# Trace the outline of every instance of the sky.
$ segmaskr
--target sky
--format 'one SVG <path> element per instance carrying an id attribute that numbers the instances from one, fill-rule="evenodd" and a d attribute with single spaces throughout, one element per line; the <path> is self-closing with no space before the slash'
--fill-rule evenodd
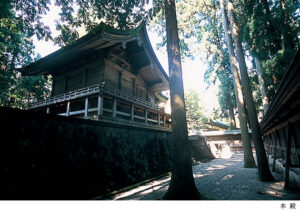
<path id="1" fill-rule="evenodd" d="M 197 59 L 193 60 L 189 58 L 185 58 L 182 62 L 183 81 L 185 90 L 191 89 L 195 90 L 199 93 L 200 97 L 205 104 L 207 112 L 212 112 L 213 108 L 219 107 L 216 90 L 216 87 L 213 86 L 207 89 L 206 90 L 206 85 L 204 82 L 204 74 L 206 67 L 206 65 Z M 149 38 L 157 57 L 164 69 L 168 75 L 168 66 L 167 53 L 165 48 L 157 49 L 157 44 L 160 40 L 156 33 L 148 31 Z M 35 47 L 36 52 L 40 54 L 42 58 L 61 48 L 55 45 L 50 41 L 47 42 L 43 40 L 37 40 L 37 38 L 33 36 L 33 40 Z M 59 17 L 60 8 L 55 7 L 53 4 L 49 7 L 50 11 L 44 16 L 42 20 L 45 24 L 49 26 L 52 32 L 53 36 L 55 36 L 59 33 L 55 30 L 55 22 Z"/>

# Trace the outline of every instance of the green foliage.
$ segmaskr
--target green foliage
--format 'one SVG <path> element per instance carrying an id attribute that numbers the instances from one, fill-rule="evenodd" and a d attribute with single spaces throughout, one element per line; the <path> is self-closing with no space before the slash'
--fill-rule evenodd
<path id="1" fill-rule="evenodd" d="M 222 118 L 228 118 L 228 107 L 236 108 L 232 77 L 229 63 L 229 59 L 227 51 L 224 47 L 225 43 L 220 14 L 218 10 L 218 1 L 214 0 L 181 0 L 177 2 L 177 15 L 179 31 L 181 52 L 183 57 L 188 57 L 194 59 L 199 59 L 208 64 L 208 67 L 205 71 L 204 77 L 208 86 L 221 82 L 219 89 L 219 100 L 222 111 Z M 159 35 L 163 37 L 165 33 L 163 27 L 165 24 L 163 11 L 154 18 L 150 30 L 156 31 Z M 162 39 L 162 41 L 159 45 L 160 48 L 165 45 L 166 40 Z M 233 105 L 229 105 L 230 102 Z"/>
<path id="2" fill-rule="evenodd" d="M 296 0 L 277 0 L 273 1 L 261 0 L 257 1 L 251 0 L 237 0 L 235 4 L 236 12 L 243 43 L 243 47 L 253 55 L 257 56 L 261 62 L 268 95 L 270 98 L 276 92 L 292 58 L 299 46 L 300 24 L 300 2 Z M 180 39 L 180 46 L 183 57 L 188 57 L 208 62 L 208 68 L 205 73 L 205 80 L 208 84 L 222 82 L 219 88 L 220 104 L 224 114 L 226 112 L 225 99 L 229 96 L 234 99 L 233 86 L 228 84 L 232 79 L 229 66 L 229 62 L 224 40 L 218 0 L 177 0 L 177 15 Z M 61 46 L 71 43 L 78 38 L 78 27 L 84 27 L 89 32 L 96 32 L 99 28 L 99 24 L 103 23 L 111 27 L 124 30 L 134 30 L 138 26 L 153 20 L 150 28 L 156 31 L 163 38 L 160 47 L 166 44 L 164 12 L 163 8 L 164 0 L 140 0 L 136 1 L 122 0 L 113 1 L 109 0 L 93 1 L 55 0 L 54 4 L 61 8 L 60 19 L 57 23 L 57 30 L 61 32 L 58 37 L 54 38 L 55 43 Z M 5 90 L 10 85 L 13 77 L 2 69 L 13 71 L 9 66 L 17 67 L 29 62 L 29 58 L 33 51 L 33 47 L 29 48 L 31 42 L 26 38 L 36 34 L 38 39 L 53 39 L 49 28 L 41 22 L 41 17 L 49 11 L 50 0 L 31 0 L 27 1 L 21 0 L 3 0 L 0 4 L 1 32 L 1 79 L 11 82 L 5 84 L 1 81 L 1 90 Z M 251 79 L 253 87 L 257 88 L 257 82 L 255 72 Z M 16 45 L 20 46 L 20 49 L 12 49 Z M 3 92 L 1 96 L 8 94 Z M 8 35 L 13 32 L 13 36 Z M 258 96 L 256 101 L 260 101 Z M 21 44 L 18 40 L 22 40 Z"/>
<path id="3" fill-rule="evenodd" d="M 2 0 L 0 3 L 0 18 L 4 18 L 10 16 L 12 11 L 12 6 L 10 2 L 10 0 Z"/>
<path id="4" fill-rule="evenodd" d="M 148 21 L 162 8 L 162 0 L 155 0 L 150 3 L 149 0 L 139 0 L 135 1 L 123 0 L 110 1 L 112 0 L 90 1 L 59 0 L 55 0 L 55 4 L 61 8 L 60 18 L 62 22 L 57 22 L 57 30 L 60 31 L 60 35 L 54 39 L 56 44 L 65 45 L 78 38 L 77 30 L 81 27 L 85 27 L 86 31 L 89 32 L 97 31 L 100 25 L 104 24 L 108 26 L 116 29 L 129 31 L 134 30 L 139 26 Z M 76 11 L 74 10 L 74 6 L 79 9 Z"/>
<path id="5" fill-rule="evenodd" d="M 263 74 L 265 80 L 268 98 L 272 98 L 275 93 L 278 89 L 281 81 L 286 72 L 289 65 L 296 52 L 299 47 L 300 24 L 300 16 L 299 12 L 300 2 L 293 0 L 280 0 L 270 1 L 264 0 L 258 1 L 244 0 L 240 0 L 235 4 L 239 12 L 237 17 L 245 48 L 250 50 L 251 54 L 258 57 L 261 62 L 263 70 L 262 74 Z"/>
<path id="6" fill-rule="evenodd" d="M 27 38 L 30 34 L 30 29 L 26 27 L 16 18 L 13 11 L 8 10 L 4 18 L 4 14 L 0 19 L 0 106 L 18 107 L 22 108 L 26 107 L 27 103 L 35 99 L 43 99 L 49 92 L 49 88 L 45 85 L 49 83 L 48 79 L 41 76 L 33 77 L 23 77 L 17 69 L 17 68 L 33 62 L 34 48 L 32 41 Z M 6 9 L 11 7 L 8 6 L 0 8 L 2 10 Z"/>
<path id="7" fill-rule="evenodd" d="M 191 130 L 197 130 L 205 128 L 205 125 L 208 121 L 208 117 L 203 113 L 204 109 L 201 105 L 201 100 L 198 93 L 194 90 L 187 90 L 186 94 L 185 95 L 185 100 L 186 112 L 188 128 Z"/>
<path id="8" fill-rule="evenodd" d="M 5 0 L 0 3 L 1 24 L 0 37 L 1 61 L 0 86 L 1 90 L 0 97 L 0 105 L 17 107 L 23 107 L 29 102 L 35 99 L 42 99 L 49 94 L 49 78 L 40 76 L 36 77 L 22 77 L 16 68 L 29 64 L 33 61 L 34 49 L 32 42 L 29 38 L 36 34 L 38 39 L 53 40 L 51 33 L 50 28 L 42 23 L 41 19 L 49 10 L 50 0 L 44 0 L 40 1 L 32 0 L 27 1 L 21 0 L 15 0 L 9 1 Z M 78 38 L 77 28 L 84 26 L 89 33 L 99 29 L 99 23 L 103 23 L 107 26 L 123 30 L 135 30 L 136 27 L 149 20 L 157 11 L 161 10 L 162 0 L 156 0 L 151 3 L 155 6 L 151 6 L 149 0 L 131 1 L 126 0 L 110 1 L 108 0 L 98 1 L 54 0 L 55 5 L 60 7 L 61 11 L 60 16 L 60 20 L 57 24 L 57 30 L 60 31 L 60 35 L 53 39 L 55 43 L 61 46 L 71 43 Z M 74 7 L 78 9 L 76 15 Z"/>
<path id="9" fill-rule="evenodd" d="M 204 30 L 202 26 L 200 26 L 197 13 L 200 7 L 201 9 L 201 0 L 194 1 L 196 0 L 182 0 L 176 2 L 176 9 L 178 25 L 179 38 L 179 42 L 182 58 L 183 61 L 186 58 L 195 59 L 199 59 L 200 53 L 202 49 L 201 48 L 199 41 L 202 38 L 197 38 L 198 35 L 201 35 L 200 30 L 202 31 Z M 161 37 L 161 42 L 157 44 L 157 48 L 161 48 L 166 46 L 165 17 L 164 10 L 159 10 L 153 18 L 149 25 L 149 29 L 157 33 L 158 37 Z"/>
<path id="10" fill-rule="evenodd" d="M 65 45 L 78 38 L 78 29 L 81 27 L 85 27 L 86 31 L 89 32 L 96 30 L 101 23 L 111 26 L 117 29 L 126 30 L 131 30 L 142 24 L 143 22 L 147 22 L 159 12 L 163 7 L 163 0 L 155 0 L 151 1 L 147 0 L 137 0 L 133 1 L 125 0 L 117 0 L 113 1 L 109 0 L 93 1 L 71 0 L 56 0 L 52 1 L 48 0 L 11 0 L 13 1 L 5 0 L 0 3 L 0 11 L 1 17 L 10 17 L 15 10 L 14 19 L 25 27 L 20 31 L 27 31 L 26 34 L 29 37 L 36 35 L 38 39 L 54 40 L 56 44 Z M 42 16 L 46 14 L 49 10 L 49 5 L 54 2 L 54 6 L 58 6 L 61 10 L 60 14 L 60 19 L 57 23 L 56 29 L 60 32 L 59 36 L 53 38 L 49 27 L 42 22 L 41 23 Z"/>
<path id="11" fill-rule="evenodd" d="M 11 0 L 11 4 L 13 8 L 16 13 L 14 14 L 13 15 L 14 20 L 19 23 L 20 31 L 21 31 L 27 36 L 25 37 L 30 37 L 34 35 L 36 35 L 38 39 L 46 39 L 44 40 L 52 39 L 50 28 L 47 26 L 42 22 L 41 21 L 42 15 L 46 14 L 49 9 L 48 5 L 50 4 L 50 0 Z"/>
<path id="12" fill-rule="evenodd" d="M 266 84 L 268 97 L 271 98 L 277 90 L 290 62 L 299 47 L 300 24 L 300 14 L 299 12 L 300 2 L 293 0 L 277 0 L 270 2 L 266 0 L 261 0 L 257 1 L 251 0 L 239 0 L 235 2 L 235 9 L 237 17 L 239 30 L 241 31 L 243 46 L 249 61 L 251 61 L 253 56 L 258 57 L 261 62 L 263 70 L 262 74 Z M 228 112 L 228 98 L 235 100 L 233 89 L 231 72 L 230 70 L 229 61 L 219 9 L 219 0 L 204 0 L 200 1 L 184 0 L 179 0 L 177 9 L 178 11 L 179 28 L 181 31 L 182 37 L 187 45 L 186 49 L 192 52 L 197 50 L 201 60 L 208 63 L 208 67 L 205 73 L 205 82 L 209 85 L 213 83 L 221 82 L 219 89 L 219 102 L 225 118 Z M 259 90 L 256 72 L 252 68 L 249 72 L 250 80 L 257 108 L 261 105 L 261 98 Z M 191 43 L 187 40 L 197 39 L 198 44 Z M 235 102 L 231 102 L 235 106 Z"/>
<path id="13" fill-rule="evenodd" d="M 222 116 L 221 117 L 229 119 L 229 109 L 233 109 L 236 108 L 236 100 L 234 90 L 233 79 L 228 76 L 224 74 L 223 76 L 219 75 L 219 79 L 221 82 L 219 86 L 219 90 L 218 94 L 220 107 L 222 112 Z"/>

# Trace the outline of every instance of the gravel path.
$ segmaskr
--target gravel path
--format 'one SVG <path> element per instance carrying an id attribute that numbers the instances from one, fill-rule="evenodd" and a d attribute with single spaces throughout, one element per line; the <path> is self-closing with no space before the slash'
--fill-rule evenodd
<path id="1" fill-rule="evenodd" d="M 215 159 L 209 162 L 200 164 L 193 166 L 193 171 L 196 185 L 201 195 L 207 199 L 216 200 L 300 200 L 300 193 L 293 190 L 287 190 L 283 188 L 284 184 L 282 180 L 282 176 L 278 174 L 274 174 L 275 178 L 282 181 L 274 182 L 260 182 L 256 180 L 257 176 L 257 169 L 249 169 L 243 168 L 243 154 L 235 154 L 230 159 Z M 166 192 L 168 188 L 170 177 L 165 177 L 133 189 L 116 195 L 110 198 L 116 200 L 160 200 Z"/>

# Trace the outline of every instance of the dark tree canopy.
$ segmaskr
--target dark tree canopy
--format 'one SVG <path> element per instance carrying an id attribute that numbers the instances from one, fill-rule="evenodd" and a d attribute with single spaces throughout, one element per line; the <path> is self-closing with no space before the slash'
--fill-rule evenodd
<path id="1" fill-rule="evenodd" d="M 40 0 L 1 0 L 0 5 L 0 91 L 0 105 L 5 106 L 23 107 L 32 100 L 45 98 L 49 93 L 49 79 L 43 76 L 35 77 L 22 77 L 16 68 L 29 64 L 39 57 L 35 53 L 31 37 L 35 35 L 38 39 L 53 40 L 56 44 L 63 46 L 72 42 L 79 37 L 78 28 L 83 27 L 88 32 L 94 31 L 104 24 L 110 27 L 126 30 L 134 30 L 142 24 L 147 24 L 155 17 L 159 25 L 163 26 L 162 35 L 167 31 L 166 27 L 164 3 L 170 1 L 156 0 L 139 0 L 135 1 L 127 0 L 103 0 L 99 1 L 91 0 Z M 267 94 L 270 100 L 278 88 L 280 83 L 287 70 L 288 66 L 300 45 L 299 37 L 300 33 L 300 2 L 296 0 L 238 0 L 234 2 L 236 18 L 236 24 L 239 29 L 240 48 L 236 48 L 249 60 L 258 59 L 261 65 L 262 76 L 265 80 Z M 174 41 L 179 42 L 181 54 L 174 56 L 169 51 L 169 61 L 173 59 L 180 63 L 181 55 L 196 59 L 200 58 L 208 64 L 205 74 L 206 82 L 213 83 L 218 80 L 220 81 L 219 92 L 219 100 L 223 113 L 234 118 L 234 112 L 236 105 L 233 89 L 232 75 L 230 69 L 229 61 L 220 14 L 219 0 L 177 0 L 177 8 L 179 37 Z M 59 20 L 56 25 L 59 35 L 54 37 L 46 23 L 41 22 L 42 16 L 48 13 L 51 1 L 61 9 Z M 256 71 L 248 71 L 250 77 L 247 81 L 248 88 L 260 97 Z M 177 30 L 177 22 L 173 15 L 168 33 L 174 35 Z M 172 84 L 171 88 L 179 93 L 184 107 L 183 88 L 179 82 L 179 88 Z M 256 117 L 255 106 L 260 108 L 261 100 L 257 97 L 250 113 Z M 162 45 L 172 42 L 165 35 Z M 188 177 L 191 185 L 190 166 L 185 166 L 189 172 Z M 174 6 L 171 11 L 176 14 L 175 1 L 171 1 Z M 185 111 L 183 108 L 183 114 L 179 117 L 184 119 Z M 184 120 L 182 128 L 186 127 Z M 185 162 L 190 158 L 185 156 Z M 186 140 L 185 130 L 183 136 Z M 177 72 L 181 72 L 180 66 Z"/>
<path id="2" fill-rule="evenodd" d="M 39 57 L 34 52 L 34 46 L 31 39 L 29 38 L 32 34 L 32 29 L 18 18 L 9 1 L 4 1 L 0 6 L 1 15 L 0 20 L 0 91 L 0 105 L 5 106 L 25 108 L 29 102 L 38 99 L 42 99 L 49 94 L 49 81 L 47 77 L 40 76 L 30 77 L 23 77 L 16 69 L 20 67 L 29 64 Z"/>

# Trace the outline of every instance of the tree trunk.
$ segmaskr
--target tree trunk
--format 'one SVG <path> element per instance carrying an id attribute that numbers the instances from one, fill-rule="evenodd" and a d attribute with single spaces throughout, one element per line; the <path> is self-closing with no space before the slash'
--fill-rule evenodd
<path id="1" fill-rule="evenodd" d="M 171 105 L 172 133 L 172 148 L 173 152 L 172 161 L 172 174 L 169 188 L 164 198 L 170 200 L 183 200 L 200 199 L 200 195 L 196 187 L 193 176 L 190 149 L 190 144 L 188 140 L 188 137 L 184 97 L 181 62 L 181 57 L 179 44 L 177 20 L 176 15 L 176 9 L 174 0 L 165 0 L 165 13 L 166 23 L 167 43 L 167 47 L 169 67 L 169 80 Z"/>
<path id="2" fill-rule="evenodd" d="M 264 111 L 264 115 L 267 111 L 269 106 L 268 98 L 267 98 L 264 80 L 262 76 L 262 71 L 260 62 L 257 56 L 255 56 L 255 60 L 256 70 L 258 77 L 259 86 L 261 94 Z"/>
<path id="3" fill-rule="evenodd" d="M 227 96 L 227 105 L 229 112 L 230 123 L 232 128 L 235 129 L 236 129 L 236 123 L 234 113 L 233 106 L 229 98 L 231 97 L 228 95 Z"/>
<path id="4" fill-rule="evenodd" d="M 225 35 L 230 59 L 230 62 L 232 73 L 234 77 L 234 83 L 235 93 L 238 110 L 239 115 L 238 115 L 240 123 L 241 131 L 242 141 L 244 152 L 244 167 L 247 168 L 254 168 L 256 167 L 255 162 L 253 156 L 251 142 L 248 130 L 246 118 L 246 114 L 244 104 L 244 102 L 240 80 L 237 67 L 237 62 L 235 57 L 233 48 L 233 44 L 231 40 L 230 31 L 228 25 L 227 17 L 225 11 L 224 4 L 224 0 L 220 0 L 220 6 L 222 14 L 224 31 L 225 31 Z"/>
<path id="5" fill-rule="evenodd" d="M 234 8 L 231 0 L 227 0 L 228 4 L 228 11 L 231 27 L 232 27 L 234 44 L 235 44 L 239 66 L 241 77 L 241 81 L 245 95 L 245 99 L 248 112 L 248 115 L 252 131 L 253 140 L 255 145 L 257 159 L 258 173 L 258 179 L 261 181 L 273 181 L 274 179 L 270 171 L 269 167 L 261 134 L 260 126 L 258 122 L 256 109 L 255 106 L 251 90 L 249 77 L 247 71 L 247 69 L 245 61 L 244 54 L 239 37 L 238 27 L 236 21 L 234 17 Z"/>

